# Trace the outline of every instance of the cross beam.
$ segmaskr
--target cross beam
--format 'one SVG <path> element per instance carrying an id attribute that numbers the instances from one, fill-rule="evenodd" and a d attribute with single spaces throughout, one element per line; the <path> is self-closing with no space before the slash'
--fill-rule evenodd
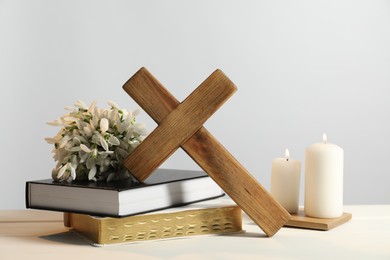
<path id="1" fill-rule="evenodd" d="M 272 236 L 289 220 L 290 216 L 286 210 L 276 201 L 270 195 L 257 181 L 202 125 L 236 90 L 236 87 L 221 70 L 216 70 L 192 93 L 181 103 L 145 68 L 140 68 L 125 84 L 123 88 L 156 122 L 158 126 L 124 161 L 124 165 L 138 180 L 143 181 L 148 177 L 175 151 L 180 147 L 218 184 L 268 236 Z"/>

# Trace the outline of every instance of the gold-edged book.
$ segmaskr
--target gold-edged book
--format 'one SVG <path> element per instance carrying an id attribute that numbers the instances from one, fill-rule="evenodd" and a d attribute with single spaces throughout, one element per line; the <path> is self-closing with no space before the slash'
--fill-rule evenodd
<path id="1" fill-rule="evenodd" d="M 92 241 L 95 245 L 116 244 L 152 240 L 212 234 L 220 234 L 233 233 L 242 231 L 242 210 L 236 205 L 220 205 L 211 202 L 202 202 L 184 206 L 142 215 L 136 215 L 122 218 L 98 217 L 88 215 L 72 213 L 65 213 L 64 218 L 64 224 L 83 236 Z"/>

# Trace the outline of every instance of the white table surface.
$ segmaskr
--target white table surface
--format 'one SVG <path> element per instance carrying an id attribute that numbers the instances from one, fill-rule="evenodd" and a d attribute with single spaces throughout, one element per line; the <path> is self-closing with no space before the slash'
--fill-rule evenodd
<path id="1" fill-rule="evenodd" d="M 358 206 L 345 206 L 345 212 L 353 213 L 352 220 L 332 230 L 326 231 L 319 231 L 290 228 L 282 228 L 274 237 L 269 238 L 248 218 L 244 215 L 243 221 L 245 233 L 232 235 L 212 236 L 200 236 L 196 237 L 161 241 L 150 241 L 138 243 L 100 247 L 93 247 L 80 237 L 64 228 L 61 213 L 29 210 L 11 211 L 0 211 L 0 259 L 65 259 L 69 260 L 78 259 L 179 259 L 187 260 L 192 259 L 329 259 L 333 260 L 338 259 L 390 259 L 390 205 L 360 205 Z"/>

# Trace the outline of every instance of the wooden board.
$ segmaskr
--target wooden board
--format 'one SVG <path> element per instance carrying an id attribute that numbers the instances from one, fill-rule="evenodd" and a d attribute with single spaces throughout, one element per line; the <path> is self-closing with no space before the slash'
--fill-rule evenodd
<path id="1" fill-rule="evenodd" d="M 181 146 L 192 159 L 219 185 L 268 236 L 272 236 L 286 223 L 290 216 L 286 210 L 277 202 L 272 197 L 268 192 L 227 150 L 224 146 L 220 143 L 203 127 L 202 127 L 186 141 Z M 161 83 L 148 71 L 143 67 L 122 87 L 158 124 L 162 124 L 165 120 L 181 103 L 167 91 Z M 128 159 L 134 161 L 127 165 L 129 161 L 125 162 L 125 165 L 137 178 L 139 173 L 132 171 L 133 165 L 142 164 L 144 160 L 135 161 L 131 158 L 138 148 L 145 143 L 141 143 Z M 220 71 L 218 71 L 219 78 L 223 80 L 226 76 Z M 149 173 L 145 175 L 142 172 L 141 179 L 147 177 Z"/>
<path id="2" fill-rule="evenodd" d="M 326 231 L 336 227 L 343 224 L 347 222 L 352 218 L 352 214 L 348 213 L 343 213 L 342 217 L 336 218 L 316 218 L 305 216 L 304 212 L 305 211 L 301 210 L 296 214 L 291 214 L 291 219 L 284 225 L 287 227 L 293 227 L 309 229 L 322 230 Z"/>

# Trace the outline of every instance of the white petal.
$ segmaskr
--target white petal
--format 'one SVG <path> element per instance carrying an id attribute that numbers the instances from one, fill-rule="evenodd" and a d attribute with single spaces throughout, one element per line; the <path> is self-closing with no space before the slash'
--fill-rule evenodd
<path id="1" fill-rule="evenodd" d="M 127 129 L 127 133 L 124 139 L 127 143 L 133 135 L 133 129 L 134 128 L 130 127 Z"/>
<path id="2" fill-rule="evenodd" d="M 88 179 L 91 180 L 95 177 L 96 173 L 97 170 L 95 165 L 93 165 L 93 166 L 90 170 L 88 175 Z"/>
<path id="3" fill-rule="evenodd" d="M 75 122 L 79 120 L 78 118 L 70 116 L 66 116 L 68 117 L 64 117 L 63 120 L 70 122 Z"/>
<path id="4" fill-rule="evenodd" d="M 119 115 L 117 111 L 118 110 L 111 110 L 108 114 L 108 116 L 110 120 L 115 122 L 118 118 L 119 120 Z"/>
<path id="5" fill-rule="evenodd" d="M 101 151 L 103 152 L 98 152 L 99 155 L 102 155 L 102 157 L 105 156 L 109 155 L 114 153 L 114 151 Z"/>
<path id="6" fill-rule="evenodd" d="M 130 141 L 130 146 L 133 148 L 135 148 L 141 143 L 137 141 L 132 141 L 131 143 Z"/>
<path id="7" fill-rule="evenodd" d="M 80 146 L 81 150 L 82 150 L 87 153 L 91 153 L 92 152 L 86 145 L 82 144 L 80 144 Z"/>
<path id="8" fill-rule="evenodd" d="M 60 126 L 63 124 L 57 120 L 54 121 L 48 122 L 47 123 L 48 125 L 53 126 Z"/>
<path id="9" fill-rule="evenodd" d="M 76 139 L 77 138 L 80 142 L 81 144 L 81 142 L 86 143 L 88 143 L 88 141 L 83 137 L 79 135 L 74 135 L 74 138 L 72 139 Z"/>
<path id="10" fill-rule="evenodd" d="M 134 127 L 134 132 L 138 133 L 140 135 L 147 135 L 148 133 L 146 129 L 146 126 L 143 124 L 136 123 L 133 127 Z"/>
<path id="11" fill-rule="evenodd" d="M 89 156 L 89 154 L 87 153 L 83 153 L 85 154 L 80 155 L 80 163 L 84 163 L 87 159 Z"/>
<path id="12" fill-rule="evenodd" d="M 63 148 L 65 146 L 69 140 L 69 136 L 64 136 L 59 143 L 59 148 Z"/>
<path id="13" fill-rule="evenodd" d="M 108 141 L 111 145 L 119 145 L 120 143 L 119 139 L 116 137 L 112 135 L 111 135 Z"/>
<path id="14" fill-rule="evenodd" d="M 112 174 L 111 172 L 107 178 L 107 182 L 109 182 L 115 177 L 115 173 L 113 172 Z"/>
<path id="15" fill-rule="evenodd" d="M 88 158 L 86 163 L 87 169 L 91 169 L 95 164 L 95 160 L 94 159 L 90 157 L 91 158 Z"/>
<path id="16" fill-rule="evenodd" d="M 93 111 L 96 106 L 97 102 L 98 101 L 94 100 L 88 109 L 88 111 L 91 111 L 89 112 Z"/>
<path id="17" fill-rule="evenodd" d="M 69 106 L 65 106 L 64 109 L 70 111 L 74 111 L 74 108 Z"/>
<path id="18" fill-rule="evenodd" d="M 57 178 L 58 174 L 58 169 L 54 168 L 52 171 L 52 179 L 56 181 L 58 181 L 58 176 Z"/>
<path id="19" fill-rule="evenodd" d="M 121 158 L 125 158 L 127 157 L 129 153 L 123 149 L 118 147 L 115 149 L 115 150 L 117 154 L 119 154 Z"/>
<path id="20" fill-rule="evenodd" d="M 140 109 L 136 109 L 136 110 L 132 112 L 133 116 L 134 117 L 138 115 L 141 111 Z"/>
<path id="21" fill-rule="evenodd" d="M 105 158 L 105 159 L 103 163 L 104 166 L 108 166 L 111 165 L 111 161 L 110 157 L 109 157 Z"/>
<path id="22" fill-rule="evenodd" d="M 61 179 L 66 181 L 67 180 L 68 180 L 70 176 L 70 172 L 69 171 L 65 171 L 65 172 Z"/>
<path id="23" fill-rule="evenodd" d="M 80 145 L 81 143 L 81 141 L 79 137 L 75 136 L 74 135 L 73 139 L 72 139 L 75 145 Z"/>
<path id="24" fill-rule="evenodd" d="M 101 117 L 104 118 L 108 118 L 109 110 L 105 109 L 102 109 L 101 112 Z"/>
<path id="25" fill-rule="evenodd" d="M 109 167 L 107 166 L 101 165 L 99 169 L 100 169 L 101 172 L 106 172 L 107 171 Z"/>
<path id="26" fill-rule="evenodd" d="M 99 117 L 99 115 L 95 112 L 92 117 L 92 121 L 91 119 L 90 124 L 92 125 L 93 129 L 96 129 L 98 125 Z M 98 110 L 96 107 L 94 111 L 98 111 Z"/>
<path id="27" fill-rule="evenodd" d="M 116 104 L 115 102 L 111 100 L 107 100 L 109 101 L 107 102 L 110 107 L 114 108 L 118 108 L 117 102 Z"/>
<path id="28" fill-rule="evenodd" d="M 108 151 L 109 149 L 107 142 L 106 142 L 102 136 L 100 136 L 100 143 L 104 150 Z"/>
<path id="29" fill-rule="evenodd" d="M 73 155 L 71 161 L 71 166 L 75 169 L 77 169 L 78 163 L 77 156 L 75 155 Z"/>
<path id="30" fill-rule="evenodd" d="M 91 129 L 89 125 L 88 125 L 83 128 L 84 132 L 88 137 L 92 135 L 92 133 Z"/>
<path id="31" fill-rule="evenodd" d="M 76 173 L 75 168 L 71 167 L 70 168 L 70 173 L 73 180 L 76 180 Z"/>
<path id="32" fill-rule="evenodd" d="M 119 123 L 119 125 L 118 129 L 119 133 L 123 133 L 128 127 L 128 123 L 125 121 L 121 123 Z"/>
<path id="33" fill-rule="evenodd" d="M 76 146 L 72 147 L 68 149 L 67 150 L 71 152 L 77 152 L 81 150 L 79 146 Z"/>
<path id="34" fill-rule="evenodd" d="M 58 141 L 54 138 L 45 138 L 45 141 L 50 144 L 54 144 Z"/>
<path id="35" fill-rule="evenodd" d="M 75 103 L 75 105 L 76 107 L 87 110 L 89 108 L 87 106 L 83 101 L 79 100 Z"/>
<path id="36" fill-rule="evenodd" d="M 63 165 L 58 172 L 57 178 L 60 179 L 63 175 L 65 172 L 67 168 L 67 164 L 65 165 Z"/>
<path id="37" fill-rule="evenodd" d="M 108 130 L 109 124 L 108 120 L 106 118 L 102 118 L 100 121 L 100 129 L 102 133 L 104 133 Z"/>

